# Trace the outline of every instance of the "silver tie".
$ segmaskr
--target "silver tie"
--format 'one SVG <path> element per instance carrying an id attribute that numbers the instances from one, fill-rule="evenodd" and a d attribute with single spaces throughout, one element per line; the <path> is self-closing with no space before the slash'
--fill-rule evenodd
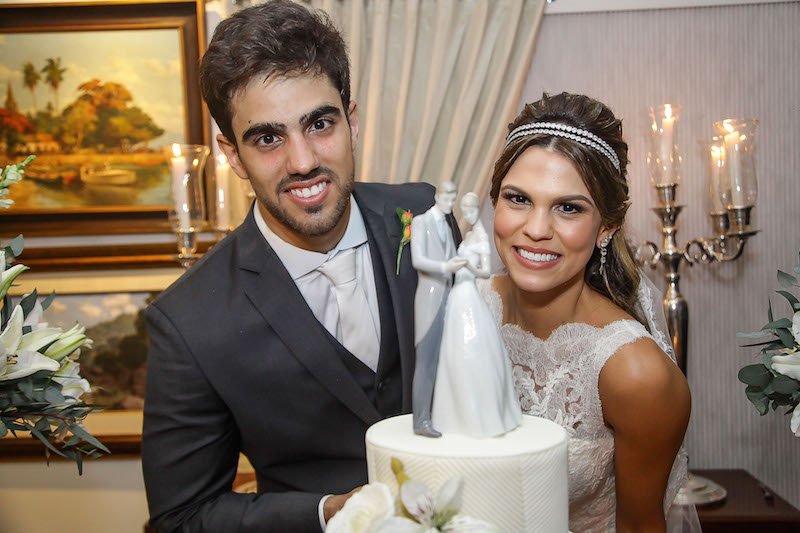
<path id="1" fill-rule="evenodd" d="M 378 359 L 380 350 L 375 326 L 364 290 L 357 282 L 356 273 L 356 257 L 355 248 L 339 252 L 333 257 L 329 259 L 318 268 L 319 272 L 331 281 L 336 298 L 339 311 L 338 330 L 341 334 L 339 340 L 344 347 L 374 371 L 377 370 Z"/>

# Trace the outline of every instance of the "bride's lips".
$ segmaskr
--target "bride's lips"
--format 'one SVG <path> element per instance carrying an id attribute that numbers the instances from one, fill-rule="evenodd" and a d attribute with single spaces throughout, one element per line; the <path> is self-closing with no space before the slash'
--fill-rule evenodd
<path id="1" fill-rule="evenodd" d="M 329 193 L 331 185 L 331 181 L 325 177 L 317 179 L 293 183 L 283 189 L 283 193 L 287 195 L 292 202 L 303 207 L 315 207 L 321 205 L 325 200 Z"/>
<path id="2" fill-rule="evenodd" d="M 513 246 L 514 256 L 523 267 L 531 269 L 544 269 L 552 267 L 559 262 L 561 255 L 553 251 L 547 249 L 526 247 L 527 246 Z"/>

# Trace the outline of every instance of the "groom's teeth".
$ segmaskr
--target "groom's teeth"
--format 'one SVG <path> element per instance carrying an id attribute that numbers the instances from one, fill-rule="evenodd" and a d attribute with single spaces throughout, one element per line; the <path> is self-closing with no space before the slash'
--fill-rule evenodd
<path id="1" fill-rule="evenodd" d="M 545 262 L 552 261 L 558 258 L 558 255 L 553 254 L 537 253 L 533 253 L 522 249 L 518 249 L 519 254 L 524 258 L 531 261 L 540 262 Z"/>
<path id="2" fill-rule="evenodd" d="M 291 189 L 290 193 L 297 197 L 302 198 L 308 198 L 319 194 L 324 191 L 327 186 L 327 182 L 321 182 L 323 183 L 316 184 L 309 188 L 308 187 L 300 189 Z"/>

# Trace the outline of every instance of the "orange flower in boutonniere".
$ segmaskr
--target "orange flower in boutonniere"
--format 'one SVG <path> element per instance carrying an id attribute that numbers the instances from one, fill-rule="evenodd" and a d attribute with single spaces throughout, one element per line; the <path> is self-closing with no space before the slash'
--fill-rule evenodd
<path id="1" fill-rule="evenodd" d="M 401 257 L 403 249 L 411 240 L 411 223 L 413 216 L 410 210 L 405 210 L 401 208 L 397 208 L 396 211 L 402 226 L 402 234 L 397 254 L 396 269 L 396 274 L 399 275 Z"/>

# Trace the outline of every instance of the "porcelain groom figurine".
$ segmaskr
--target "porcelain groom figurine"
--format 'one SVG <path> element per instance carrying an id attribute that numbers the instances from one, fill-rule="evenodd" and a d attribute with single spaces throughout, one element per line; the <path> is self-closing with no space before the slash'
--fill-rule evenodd
<path id="1" fill-rule="evenodd" d="M 431 424 L 431 409 L 443 326 L 445 305 L 452 283 L 453 273 L 466 264 L 466 260 L 456 257 L 456 246 L 448 219 L 456 199 L 456 186 L 448 180 L 437 189 L 434 206 L 424 213 L 413 218 L 411 225 L 411 247 L 412 263 L 419 276 L 415 298 L 414 313 L 416 360 L 412 391 L 413 429 L 416 434 L 431 437 L 442 436 Z"/>

